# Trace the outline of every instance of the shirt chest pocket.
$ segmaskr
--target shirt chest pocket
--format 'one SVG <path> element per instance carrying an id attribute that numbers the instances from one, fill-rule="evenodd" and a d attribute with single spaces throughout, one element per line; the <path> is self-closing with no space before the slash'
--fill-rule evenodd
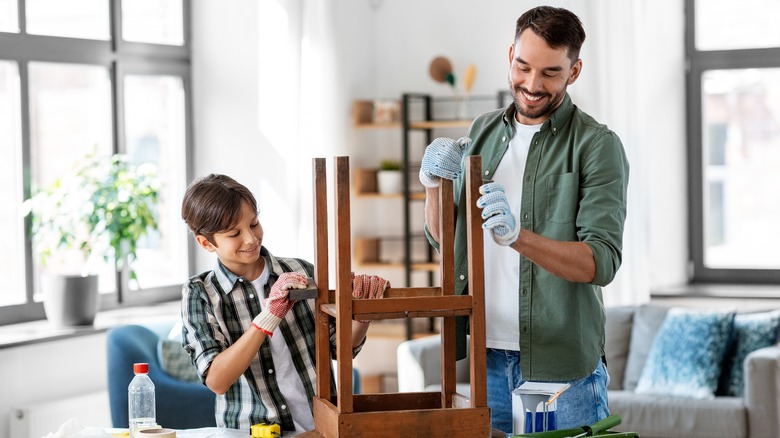
<path id="1" fill-rule="evenodd" d="M 574 222 L 577 214 L 578 199 L 579 173 L 577 172 L 565 173 L 567 174 L 552 175 L 548 176 L 546 184 L 547 192 L 547 219 L 551 222 L 564 224 Z"/>

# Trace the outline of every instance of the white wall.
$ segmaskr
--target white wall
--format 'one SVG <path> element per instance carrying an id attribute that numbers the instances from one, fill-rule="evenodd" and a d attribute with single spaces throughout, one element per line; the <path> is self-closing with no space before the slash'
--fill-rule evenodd
<path id="1" fill-rule="evenodd" d="M 616 131 L 623 139 L 632 167 L 629 210 L 623 269 L 613 287 L 629 297 L 618 301 L 642 301 L 653 288 L 685 283 L 687 254 L 685 160 L 683 38 L 683 5 L 675 0 L 621 2 L 614 0 L 598 0 L 589 2 L 557 1 L 552 4 L 569 8 L 582 17 L 588 36 L 583 49 L 584 72 L 570 90 L 576 104 Z M 397 98 L 402 92 L 425 92 L 440 96 L 452 95 L 448 86 L 436 83 L 428 77 L 428 62 L 437 55 L 449 56 L 459 77 L 468 64 L 475 63 L 478 70 L 473 95 L 492 95 L 506 86 L 507 58 L 517 16 L 536 3 L 512 0 L 469 1 L 465 0 L 341 0 L 332 4 L 335 33 L 339 99 L 333 101 L 332 112 L 342 116 L 336 144 L 343 142 L 353 167 L 375 165 L 378 159 L 400 153 L 400 132 L 356 132 L 349 127 L 350 100 L 361 98 Z M 234 1 L 229 9 L 215 2 L 196 0 L 194 4 L 194 56 L 196 173 L 225 172 L 246 183 L 263 198 L 264 180 L 286 178 L 282 169 L 273 167 L 278 157 L 257 127 L 258 72 L 265 60 L 258 51 L 257 2 L 250 0 Z M 267 233 L 266 246 L 279 255 L 308 254 L 310 247 L 297 219 L 278 221 L 269 215 L 261 216 Z M 367 227 L 360 210 L 375 215 L 380 205 L 353 202 L 353 228 Z M 198 266 L 205 270 L 213 262 L 201 253 Z M 290 210 L 305 218 L 311 214 L 305 206 Z M 272 199 L 288 205 L 295 201 L 277 197 Z M 276 0 L 282 7 L 299 2 Z M 301 1 L 304 8 L 318 1 Z M 308 160 L 299 164 L 308 173 Z"/>

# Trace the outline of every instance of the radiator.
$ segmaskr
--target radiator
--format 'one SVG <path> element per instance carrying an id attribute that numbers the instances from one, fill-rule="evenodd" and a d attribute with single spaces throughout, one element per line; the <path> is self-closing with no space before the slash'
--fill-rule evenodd
<path id="1" fill-rule="evenodd" d="M 111 427 L 111 418 L 107 390 L 90 394 L 52 401 L 25 405 L 11 410 L 9 419 L 10 427 L 10 438 L 40 438 L 55 432 L 66 422 L 71 419 L 76 419 L 83 427 Z"/>

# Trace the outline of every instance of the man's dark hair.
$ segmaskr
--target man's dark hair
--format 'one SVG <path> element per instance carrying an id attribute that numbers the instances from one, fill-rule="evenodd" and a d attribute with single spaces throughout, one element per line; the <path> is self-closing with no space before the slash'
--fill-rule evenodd
<path id="1" fill-rule="evenodd" d="M 257 203 L 250 190 L 230 177 L 218 174 L 211 174 L 193 182 L 187 189 L 182 202 L 181 216 L 194 235 L 204 235 L 211 243 L 215 244 L 213 237 L 216 233 L 229 229 L 240 220 L 242 202 L 247 202 L 253 211 L 257 211 Z"/>
<path id="2" fill-rule="evenodd" d="M 536 34 L 545 40 L 549 46 L 555 49 L 566 47 L 572 64 L 579 58 L 579 53 L 586 36 L 582 23 L 576 15 L 567 9 L 547 6 L 540 6 L 527 11 L 516 22 L 515 42 L 519 39 L 522 32 L 527 29 L 531 29 Z"/>

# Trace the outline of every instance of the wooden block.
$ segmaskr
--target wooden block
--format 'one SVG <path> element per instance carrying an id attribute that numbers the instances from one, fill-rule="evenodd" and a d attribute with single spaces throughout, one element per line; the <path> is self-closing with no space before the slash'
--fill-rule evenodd
<path id="1" fill-rule="evenodd" d="M 352 114 L 353 118 L 353 122 L 356 127 L 361 125 L 373 123 L 373 110 L 374 105 L 373 101 L 361 100 L 357 100 L 353 102 Z"/>
<path id="2" fill-rule="evenodd" d="M 357 262 L 362 264 L 371 263 L 379 263 L 379 240 L 375 238 L 357 238 L 355 245 L 355 258 Z"/>
<path id="3" fill-rule="evenodd" d="M 354 171 L 354 189 L 357 194 L 377 194 L 378 192 L 377 173 L 378 169 L 360 168 Z"/>
<path id="4" fill-rule="evenodd" d="M 314 283 L 313 279 L 309 278 L 307 287 L 304 289 L 290 289 L 288 294 L 289 300 L 296 301 L 300 300 L 313 299 L 317 297 L 319 292 L 316 284 Z"/>

